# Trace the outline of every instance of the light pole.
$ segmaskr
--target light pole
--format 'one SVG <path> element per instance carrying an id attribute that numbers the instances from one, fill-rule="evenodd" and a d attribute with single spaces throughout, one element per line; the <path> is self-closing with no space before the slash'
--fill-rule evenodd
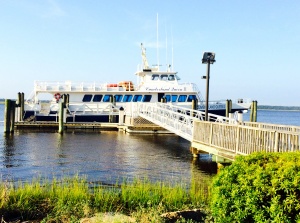
<path id="1" fill-rule="evenodd" d="M 202 76 L 202 79 L 206 79 L 206 95 L 205 112 L 205 121 L 208 121 L 208 111 L 209 93 L 209 88 L 210 70 L 210 64 L 212 64 L 216 61 L 215 58 L 215 53 L 211 52 L 205 52 L 203 53 L 202 64 L 207 64 L 207 71 L 206 76 Z"/>

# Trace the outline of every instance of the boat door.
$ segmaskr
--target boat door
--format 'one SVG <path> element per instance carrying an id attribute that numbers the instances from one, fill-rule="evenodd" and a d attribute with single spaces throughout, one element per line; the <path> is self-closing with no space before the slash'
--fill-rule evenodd
<path id="1" fill-rule="evenodd" d="M 161 100 L 164 96 L 166 94 L 162 93 L 158 93 L 158 102 L 161 102 Z"/>

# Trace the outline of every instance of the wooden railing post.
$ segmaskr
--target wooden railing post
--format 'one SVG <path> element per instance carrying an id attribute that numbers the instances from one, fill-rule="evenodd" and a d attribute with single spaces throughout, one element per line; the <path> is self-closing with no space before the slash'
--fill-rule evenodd
<path id="1" fill-rule="evenodd" d="M 209 142 L 210 147 L 212 144 L 213 130 L 213 124 L 211 121 L 210 125 L 210 129 Z"/>
<path id="2" fill-rule="evenodd" d="M 235 152 L 237 155 L 238 149 L 239 151 L 240 137 L 240 127 L 238 126 L 236 126 L 237 131 L 236 129 L 237 133 L 236 134 L 236 145 Z"/>
<path id="3" fill-rule="evenodd" d="M 279 152 L 278 142 L 279 140 L 279 134 L 276 130 L 275 135 L 275 139 L 274 148 L 274 152 Z"/>

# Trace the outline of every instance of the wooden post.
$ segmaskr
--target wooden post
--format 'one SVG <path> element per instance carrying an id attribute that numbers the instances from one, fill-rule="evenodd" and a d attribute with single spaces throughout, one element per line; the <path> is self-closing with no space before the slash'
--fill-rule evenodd
<path id="1" fill-rule="evenodd" d="M 253 122 L 257 122 L 257 101 L 253 101 L 254 108 L 253 109 Z"/>
<path id="2" fill-rule="evenodd" d="M 20 110 L 20 121 L 23 121 L 24 113 L 24 94 L 22 91 L 21 95 L 21 99 Z"/>
<path id="3" fill-rule="evenodd" d="M 59 128 L 58 132 L 61 134 L 63 134 L 64 126 L 64 103 L 62 102 L 60 102 L 59 107 Z"/>
<path id="4" fill-rule="evenodd" d="M 250 116 L 250 122 L 254 122 L 254 115 L 255 105 L 255 101 L 252 101 L 251 105 Z"/>
<path id="5" fill-rule="evenodd" d="M 12 101 L 14 100 L 10 101 L 10 130 L 8 131 L 13 132 L 14 132 L 15 117 L 15 113 L 16 101 Z"/>
<path id="6" fill-rule="evenodd" d="M 231 113 L 232 107 L 232 100 L 226 100 L 226 117 L 229 117 L 229 113 Z"/>
<path id="7" fill-rule="evenodd" d="M 197 148 L 195 148 L 191 146 L 190 149 L 191 152 L 194 158 L 198 158 L 199 156 Z"/>
<path id="8" fill-rule="evenodd" d="M 11 114 L 10 108 L 11 104 L 11 100 L 10 99 L 6 99 L 5 101 L 5 105 L 4 120 L 4 133 L 6 133 L 10 131 L 11 117 L 10 118 Z"/>
<path id="9" fill-rule="evenodd" d="M 22 121 L 21 118 L 22 117 L 21 114 L 21 108 L 20 110 L 21 104 L 21 94 L 19 91 L 18 93 L 16 107 L 16 115 L 17 113 L 16 120 L 18 121 Z"/>
<path id="10" fill-rule="evenodd" d="M 198 108 L 198 103 L 197 99 L 193 99 L 192 102 L 192 108 L 193 110 L 197 110 Z"/>
<path id="11" fill-rule="evenodd" d="M 110 101 L 112 108 L 113 106 L 114 104 L 115 106 L 115 97 L 114 96 L 110 96 Z M 109 114 L 109 123 L 113 123 L 114 122 L 114 118 L 113 115 Z M 110 112 L 113 112 L 113 108 L 112 109 L 111 107 Z"/>
<path id="12" fill-rule="evenodd" d="M 69 108 L 68 110 L 69 106 L 70 96 L 68 93 L 66 96 L 66 105 L 65 105 L 67 108 L 67 113 L 69 113 Z"/>
<path id="13" fill-rule="evenodd" d="M 192 107 L 190 112 L 190 116 L 193 117 L 195 116 L 195 112 L 194 114 L 193 110 L 197 110 L 197 102 L 198 104 L 197 99 L 193 99 L 192 102 Z"/>

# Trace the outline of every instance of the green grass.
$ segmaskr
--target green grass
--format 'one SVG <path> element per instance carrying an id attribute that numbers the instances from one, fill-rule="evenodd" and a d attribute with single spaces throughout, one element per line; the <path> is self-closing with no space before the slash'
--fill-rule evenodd
<path id="1" fill-rule="evenodd" d="M 204 208 L 208 203 L 210 195 L 210 183 L 206 182 L 202 184 L 191 182 L 191 186 L 181 182 L 172 182 L 168 183 L 162 182 L 151 182 L 148 178 L 142 179 L 137 178 L 130 182 L 125 180 L 120 184 L 116 183 L 113 187 L 99 186 L 93 185 L 88 183 L 85 178 L 76 176 L 71 178 L 57 179 L 52 180 L 51 182 L 45 179 L 36 179 L 31 182 L 18 182 L 14 185 L 6 182 L 0 182 L 0 213 L 6 221 L 15 219 L 19 219 L 23 221 L 37 219 L 43 222 L 78 222 L 82 218 L 96 216 L 102 213 L 118 213 L 133 217 L 140 222 L 163 222 L 159 215 L 165 212 L 196 208 Z"/>

